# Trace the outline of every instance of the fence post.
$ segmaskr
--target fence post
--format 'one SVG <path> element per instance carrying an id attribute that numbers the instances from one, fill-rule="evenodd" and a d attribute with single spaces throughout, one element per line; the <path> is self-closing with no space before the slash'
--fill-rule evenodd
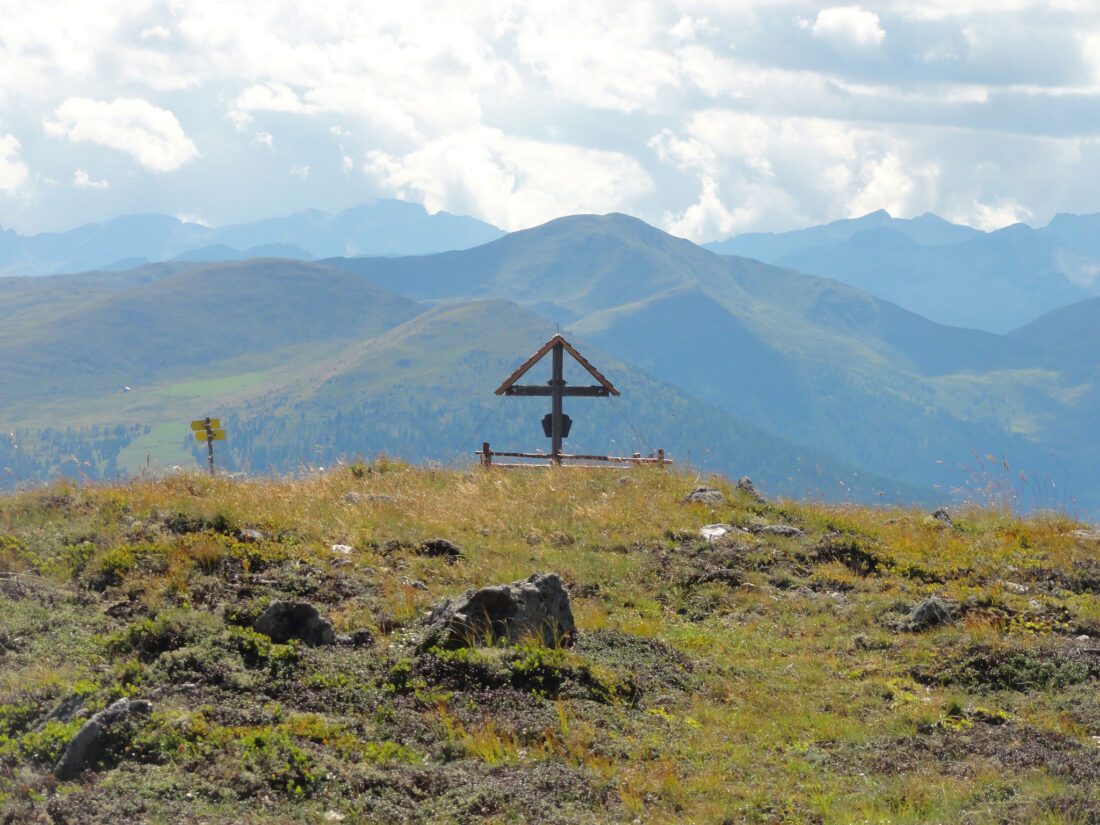
<path id="1" fill-rule="evenodd" d="M 487 467 L 491 467 L 492 461 L 492 454 L 489 442 L 483 442 L 482 448 L 481 461 L 482 466 Z"/>

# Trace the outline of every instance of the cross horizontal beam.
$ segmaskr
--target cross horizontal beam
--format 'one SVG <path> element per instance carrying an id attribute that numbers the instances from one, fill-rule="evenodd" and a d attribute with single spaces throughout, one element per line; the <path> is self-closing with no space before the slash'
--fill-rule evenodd
<path id="1" fill-rule="evenodd" d="M 549 397 L 553 395 L 554 389 L 549 386 L 534 385 L 520 386 L 514 385 L 507 388 L 503 393 L 507 396 L 538 396 Z M 609 397 L 609 391 L 606 387 L 602 386 L 570 387 L 566 386 L 561 388 L 560 392 L 561 396 L 594 397 Z"/>

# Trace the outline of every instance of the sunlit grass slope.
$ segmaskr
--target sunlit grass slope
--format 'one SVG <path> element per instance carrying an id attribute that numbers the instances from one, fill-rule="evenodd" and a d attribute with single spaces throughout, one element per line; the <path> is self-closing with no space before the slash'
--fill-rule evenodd
<path id="1" fill-rule="evenodd" d="M 717 506 L 682 502 L 700 478 L 659 471 L 436 471 L 379 459 L 294 481 L 214 479 L 190 474 L 113 486 L 59 487 L 0 498 L 0 821 L 9 823 L 538 822 L 757 823 L 1092 822 L 1100 815 L 1100 540 L 1084 526 L 1058 514 L 1020 519 L 1001 508 L 960 510 L 951 526 L 920 511 L 757 500 L 722 479 L 702 479 L 725 495 Z M 428 608 L 469 588 L 517 580 L 538 572 L 558 572 L 569 590 L 579 630 L 574 646 L 560 650 L 529 643 L 418 652 L 417 630 Z M 275 644 L 250 628 L 258 613 L 275 599 L 308 600 L 356 643 L 317 648 Z M 148 700 L 153 710 L 113 727 L 89 769 L 75 780 L 55 781 L 50 770 L 85 719 L 122 697 Z M 951 610 L 950 622 L 922 630 L 906 620 L 912 607 L 933 595 Z M 463 549 L 458 559 L 427 556 L 418 545 L 439 536 Z M 716 522 L 739 528 L 711 543 L 699 538 L 699 527 Z"/>

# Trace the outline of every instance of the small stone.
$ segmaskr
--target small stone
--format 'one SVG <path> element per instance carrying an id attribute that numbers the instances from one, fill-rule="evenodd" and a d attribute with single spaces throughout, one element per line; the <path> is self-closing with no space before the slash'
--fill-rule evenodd
<path id="1" fill-rule="evenodd" d="M 952 610 L 950 605 L 944 600 L 937 597 L 931 597 L 923 600 L 914 606 L 903 623 L 904 629 L 911 631 L 920 631 L 952 622 Z"/>
<path id="2" fill-rule="evenodd" d="M 261 531 L 253 529 L 243 529 L 238 532 L 238 541 L 245 543 L 254 543 L 263 541 L 266 537 Z"/>
<path id="3" fill-rule="evenodd" d="M 424 582 L 408 577 L 402 577 L 401 581 L 404 585 L 420 591 L 428 591 L 428 587 Z"/>
<path id="4" fill-rule="evenodd" d="M 730 533 L 733 529 L 730 525 L 726 524 L 719 523 L 701 526 L 699 530 L 700 537 L 708 541 L 713 541 Z"/>
<path id="5" fill-rule="evenodd" d="M 798 537 L 804 534 L 801 529 L 790 525 L 766 525 L 762 526 L 749 528 L 750 532 L 757 534 L 768 535 L 773 535 L 787 537 Z"/>
<path id="6" fill-rule="evenodd" d="M 462 556 L 462 551 L 460 547 L 445 539 L 441 538 L 432 538 L 420 542 L 416 547 L 416 552 L 420 555 L 432 557 L 445 557 L 453 560 Z"/>
<path id="7" fill-rule="evenodd" d="M 324 819 L 329 822 L 338 822 L 342 821 L 346 818 L 345 815 L 335 810 L 327 810 L 324 815 Z"/>
<path id="8" fill-rule="evenodd" d="M 347 503 L 352 504 L 358 504 L 364 500 L 363 494 L 353 491 L 347 493 L 343 496 L 343 500 Z"/>
<path id="9" fill-rule="evenodd" d="M 725 501 L 725 497 L 719 490 L 705 486 L 698 486 L 687 495 L 682 501 L 684 503 L 701 503 L 714 506 L 723 504 Z"/>
<path id="10" fill-rule="evenodd" d="M 931 514 L 932 518 L 948 527 L 954 527 L 955 525 L 947 510 L 944 508 L 939 508 Z"/>
<path id="11" fill-rule="evenodd" d="M 333 644 L 336 638 L 332 624 L 322 617 L 314 606 L 306 602 L 276 601 L 269 606 L 255 621 L 253 628 L 256 632 L 269 636 L 275 643 L 284 644 L 292 639 L 300 640 L 308 646 L 313 647 Z"/>
<path id="12" fill-rule="evenodd" d="M 1076 637 L 1075 636 L 1075 640 L 1079 642 L 1086 642 L 1086 643 L 1091 641 L 1091 637 L 1087 634 L 1083 634 Z"/>
<path id="13" fill-rule="evenodd" d="M 375 639 L 373 633 L 368 629 L 357 629 L 349 634 L 340 634 L 335 637 L 335 644 L 341 646 L 359 648 L 373 647 L 375 643 Z"/>
<path id="14" fill-rule="evenodd" d="M 754 483 L 747 475 L 738 480 L 736 484 L 736 488 L 750 497 L 758 504 L 767 504 L 766 498 L 756 489 Z"/>
<path id="15" fill-rule="evenodd" d="M 331 552 L 346 555 L 351 553 L 355 550 L 353 546 L 342 544 L 334 544 L 331 548 Z"/>

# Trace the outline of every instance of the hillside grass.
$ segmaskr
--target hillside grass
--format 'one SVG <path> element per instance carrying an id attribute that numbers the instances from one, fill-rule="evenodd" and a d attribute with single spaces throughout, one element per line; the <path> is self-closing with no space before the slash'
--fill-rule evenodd
<path id="1" fill-rule="evenodd" d="M 520 472 L 442 471 L 380 459 L 297 480 L 228 480 L 189 473 L 117 485 L 57 486 L 0 497 L 0 821 L 7 823 L 536 822 L 756 823 L 1095 822 L 1100 815 L 1100 540 L 1085 526 L 1057 513 L 1022 518 L 995 506 L 955 512 L 953 528 L 918 510 L 756 501 L 723 479 L 705 479 L 727 499 L 718 506 L 682 503 L 698 478 L 658 470 Z M 570 593 L 579 631 L 571 648 L 547 648 L 529 641 L 450 651 L 417 651 L 417 631 L 427 609 L 469 588 L 518 580 L 538 572 L 559 572 Z M 250 628 L 257 615 L 274 599 L 308 600 L 357 643 L 317 648 L 275 644 Z M 112 728 L 91 769 L 74 781 L 59 782 L 49 773 L 82 721 L 122 696 L 150 700 L 153 711 Z M 910 608 L 931 595 L 951 605 L 952 622 L 920 631 L 905 625 Z M 712 543 L 699 538 L 699 526 L 719 522 L 754 531 L 766 525 L 795 525 L 801 536 L 736 531 Z M 464 550 L 458 560 L 422 555 L 418 544 L 443 536 Z"/>

